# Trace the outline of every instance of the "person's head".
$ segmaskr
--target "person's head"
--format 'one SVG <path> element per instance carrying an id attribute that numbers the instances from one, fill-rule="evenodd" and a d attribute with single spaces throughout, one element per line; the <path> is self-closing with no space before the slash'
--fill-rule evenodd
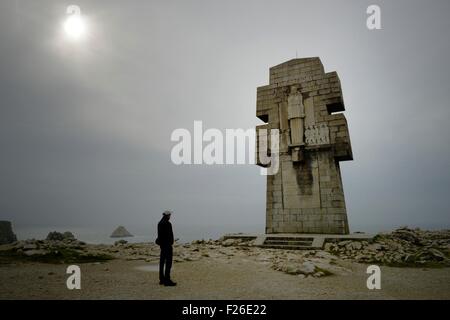
<path id="1" fill-rule="evenodd" d="M 168 210 L 167 210 L 162 213 L 163 219 L 168 220 L 166 221 L 170 220 L 170 219 L 172 212 Z"/>

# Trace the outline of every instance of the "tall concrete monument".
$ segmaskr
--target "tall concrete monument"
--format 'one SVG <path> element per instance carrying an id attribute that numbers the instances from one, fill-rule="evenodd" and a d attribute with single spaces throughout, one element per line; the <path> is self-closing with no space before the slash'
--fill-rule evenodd
<path id="1" fill-rule="evenodd" d="M 257 133 L 261 129 L 279 129 L 279 169 L 276 174 L 267 176 L 266 217 L 266 233 L 307 233 L 348 234 L 349 230 L 339 162 L 353 159 L 346 117 L 340 112 L 345 111 L 339 78 L 336 72 L 325 73 L 319 57 L 294 59 L 270 68 L 270 81 L 268 85 L 257 88 L 257 117 L 266 123 L 257 127 Z M 264 167 L 263 162 L 257 158 L 257 164 Z M 259 140 L 257 146 L 261 145 Z"/>

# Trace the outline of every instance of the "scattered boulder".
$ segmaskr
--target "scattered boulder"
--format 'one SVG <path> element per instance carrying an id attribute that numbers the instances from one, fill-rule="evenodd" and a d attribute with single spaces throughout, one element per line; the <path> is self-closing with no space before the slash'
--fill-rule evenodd
<path id="1" fill-rule="evenodd" d="M 26 243 L 28 244 L 24 244 L 22 247 L 23 250 L 33 250 L 38 248 L 37 244 L 33 243 Z"/>
<path id="2" fill-rule="evenodd" d="M 222 246 L 226 246 L 224 247 L 236 245 L 239 241 L 238 241 L 235 239 L 230 238 L 226 240 L 225 239 L 222 243 Z"/>
<path id="3" fill-rule="evenodd" d="M 317 277 L 322 277 L 326 275 L 324 272 L 320 271 L 315 273 L 314 272 L 313 276 L 319 278 Z"/>
<path id="4" fill-rule="evenodd" d="M 134 237 L 133 236 L 124 226 L 118 226 L 113 232 L 110 237 L 113 238 Z"/>
<path id="5" fill-rule="evenodd" d="M 304 275 L 309 275 L 314 273 L 316 269 L 316 267 L 312 262 L 308 261 L 307 261 L 300 265 L 298 269 L 299 273 L 306 274 Z"/>
<path id="6" fill-rule="evenodd" d="M 380 251 L 384 249 L 384 248 L 381 244 L 377 243 L 372 243 L 374 244 L 370 244 L 365 248 L 368 250 L 373 251 L 377 252 L 375 251 Z"/>
<path id="7" fill-rule="evenodd" d="M 344 240 L 346 241 L 342 241 L 338 243 L 338 246 L 341 247 L 345 247 L 353 241 L 350 240 Z"/>
<path id="8" fill-rule="evenodd" d="M 47 235 L 46 240 L 51 241 L 63 241 L 64 239 L 64 235 L 61 233 L 56 231 L 52 231 L 54 232 L 51 232 Z"/>
<path id="9" fill-rule="evenodd" d="M 225 247 L 232 246 L 249 247 L 254 246 L 255 239 L 249 238 L 235 238 L 231 237 L 226 239 L 222 238 L 220 239 L 222 240 L 214 241 L 210 240 L 207 244 L 213 245 L 216 244 L 220 244 Z"/>
<path id="10" fill-rule="evenodd" d="M 76 240 L 75 236 L 71 233 L 71 232 L 67 231 L 63 233 L 64 240 Z"/>
<path id="11" fill-rule="evenodd" d="M 359 250 L 363 247 L 362 246 L 361 242 L 357 241 L 354 241 L 349 243 L 345 246 L 347 250 Z"/>
<path id="12" fill-rule="evenodd" d="M 336 249 L 336 245 L 333 243 L 327 242 L 326 244 L 325 242 L 324 249 L 324 250 L 328 252 L 333 251 Z"/>
<path id="13" fill-rule="evenodd" d="M 285 261 L 278 264 L 274 264 L 273 269 L 284 272 L 288 274 L 295 275 L 302 275 L 306 277 L 309 276 L 315 276 L 317 277 L 325 275 L 325 273 L 321 271 L 312 261 L 305 261 L 300 263 L 296 262 L 289 261 Z"/>
<path id="14" fill-rule="evenodd" d="M 443 261 L 447 259 L 447 257 L 442 252 L 438 250 L 433 248 L 429 248 L 428 251 L 428 253 L 432 256 L 434 260 L 441 261 Z"/>
<path id="15" fill-rule="evenodd" d="M 29 250 L 24 252 L 24 255 L 29 256 L 42 256 L 47 254 L 50 253 L 46 250 L 38 249 L 40 250 Z"/>
<path id="16" fill-rule="evenodd" d="M 5 244 L 9 244 L 14 242 L 18 240 L 12 229 L 12 225 L 10 221 L 0 221 L 0 245 Z"/>
<path id="17" fill-rule="evenodd" d="M 407 241 L 413 244 L 420 244 L 421 242 L 419 236 L 419 234 L 414 230 L 409 229 L 406 227 L 402 227 L 392 232 L 392 237 L 393 237 Z"/>
<path id="18" fill-rule="evenodd" d="M 47 235 L 46 240 L 51 241 L 72 241 L 77 239 L 75 237 L 71 232 L 67 231 L 63 233 L 61 233 L 56 231 L 52 231 L 54 232 L 51 232 Z"/>
<path id="19" fill-rule="evenodd" d="M 128 241 L 121 239 L 122 240 L 115 241 L 114 245 L 116 246 L 120 245 L 124 245 L 128 243 Z"/>

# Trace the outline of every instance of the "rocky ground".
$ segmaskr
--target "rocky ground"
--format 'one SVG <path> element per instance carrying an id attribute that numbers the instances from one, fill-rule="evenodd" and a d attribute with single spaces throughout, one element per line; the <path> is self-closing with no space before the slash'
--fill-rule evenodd
<path id="1" fill-rule="evenodd" d="M 253 242 L 232 239 L 204 240 L 174 245 L 174 273 L 183 284 L 191 283 L 190 290 L 194 290 L 199 299 L 218 298 L 253 298 L 282 297 L 291 299 L 317 297 L 317 293 L 300 291 L 302 280 L 307 287 L 314 288 L 314 284 L 335 292 L 345 291 L 336 296 L 324 293 L 324 297 L 345 298 L 364 298 L 378 296 L 374 294 L 366 296 L 368 290 L 365 282 L 368 276 L 365 271 L 368 263 L 383 266 L 383 275 L 388 274 L 394 282 L 412 278 L 414 285 L 408 282 L 402 294 L 377 295 L 381 298 L 403 297 L 408 298 L 450 298 L 450 231 L 425 231 L 402 228 L 391 233 L 378 235 L 371 241 L 343 241 L 326 243 L 324 250 L 292 250 L 266 249 L 253 246 Z M 157 264 L 159 260 L 159 247 L 151 243 L 130 244 L 125 241 L 119 241 L 114 245 L 92 245 L 77 240 L 69 233 L 52 233 L 44 240 L 28 240 L 0 246 L 0 298 L 69 298 L 73 297 L 94 298 L 127 298 L 183 298 L 187 292 L 184 288 L 181 295 L 169 294 L 156 286 L 157 291 L 149 293 L 146 286 L 149 280 L 152 284 L 157 282 Z M 79 264 L 90 272 L 88 277 L 98 276 L 90 285 L 104 285 L 103 289 L 94 290 L 86 296 L 78 296 L 68 292 L 64 281 L 66 277 L 64 267 L 70 264 Z M 124 293 L 119 289 L 114 295 L 114 282 L 122 282 L 129 277 L 135 279 L 143 289 L 142 293 L 134 286 L 132 292 Z M 275 285 L 268 287 L 263 284 L 276 283 L 275 279 L 288 283 L 286 288 Z M 359 292 L 356 296 L 349 291 L 355 278 L 360 280 L 355 285 Z M 225 288 L 214 287 L 215 277 L 225 281 Z M 242 291 L 226 286 L 228 276 L 229 284 L 237 285 Z M 208 284 L 200 279 L 205 276 L 214 283 Z M 27 281 L 17 290 L 17 281 Z M 253 288 L 242 289 L 240 282 Z M 418 289 L 415 296 L 411 290 L 414 286 Z M 55 286 L 60 289 L 55 292 L 51 291 Z M 204 286 L 212 288 L 205 291 Z M 340 289 L 331 286 L 338 285 Z M 36 273 L 40 274 L 36 280 Z"/>
<path id="2" fill-rule="evenodd" d="M 411 229 L 404 227 L 396 230 L 390 233 L 376 235 L 373 240 L 369 242 L 365 241 L 358 242 L 352 241 L 344 241 L 325 244 L 325 250 L 341 257 L 342 258 L 364 263 L 372 263 L 384 265 L 404 267 L 407 266 L 415 267 L 430 266 L 428 267 L 450 266 L 450 230 L 434 231 L 425 231 L 418 229 Z"/>

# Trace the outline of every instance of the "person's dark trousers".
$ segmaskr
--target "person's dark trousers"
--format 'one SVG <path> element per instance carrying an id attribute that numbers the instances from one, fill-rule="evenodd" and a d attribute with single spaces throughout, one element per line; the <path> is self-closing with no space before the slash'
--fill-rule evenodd
<path id="1" fill-rule="evenodd" d="M 172 263 L 173 254 L 173 250 L 171 245 L 167 246 L 161 246 L 160 260 L 159 277 L 161 282 L 169 281 L 171 278 L 170 279 L 170 274 Z M 164 268 L 165 265 L 165 270 Z"/>

